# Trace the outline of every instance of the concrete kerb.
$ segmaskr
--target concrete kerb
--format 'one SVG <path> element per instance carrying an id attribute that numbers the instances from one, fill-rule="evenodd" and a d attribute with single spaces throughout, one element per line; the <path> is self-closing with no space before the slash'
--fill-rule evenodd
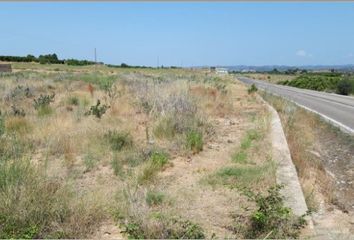
<path id="1" fill-rule="evenodd" d="M 296 216 L 301 216 L 307 213 L 308 209 L 305 199 L 298 177 L 296 169 L 293 163 L 288 145 L 283 129 L 280 118 L 276 110 L 270 105 L 260 97 L 259 98 L 268 108 L 271 114 L 271 128 L 272 150 L 272 158 L 276 161 L 277 165 L 276 176 L 276 180 L 277 184 L 283 185 L 281 192 L 284 198 L 285 205 L 291 209 Z M 308 223 L 308 228 L 313 230 L 313 223 L 311 217 L 307 215 L 306 219 Z"/>

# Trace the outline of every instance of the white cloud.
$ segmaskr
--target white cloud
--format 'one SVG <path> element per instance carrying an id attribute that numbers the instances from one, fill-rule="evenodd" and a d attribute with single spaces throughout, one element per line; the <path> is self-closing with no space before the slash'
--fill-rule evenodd
<path id="1" fill-rule="evenodd" d="M 308 53 L 304 50 L 301 49 L 301 50 L 296 51 L 296 56 L 303 57 L 312 57 L 313 55 L 309 53 Z"/>

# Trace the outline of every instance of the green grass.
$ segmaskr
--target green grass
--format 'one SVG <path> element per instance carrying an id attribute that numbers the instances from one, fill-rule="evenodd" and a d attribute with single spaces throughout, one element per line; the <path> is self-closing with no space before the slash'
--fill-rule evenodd
<path id="1" fill-rule="evenodd" d="M 151 182 L 155 177 L 160 170 L 168 163 L 168 156 L 166 153 L 158 151 L 154 151 L 146 163 L 141 173 L 138 177 L 138 183 L 142 184 Z"/>
<path id="2" fill-rule="evenodd" d="M 258 131 L 253 129 L 248 131 L 247 131 L 246 135 L 242 140 L 240 148 L 243 150 L 246 150 L 250 148 L 252 144 L 252 142 L 259 139 L 260 138 L 260 134 L 257 132 Z"/>
<path id="3" fill-rule="evenodd" d="M 232 155 L 232 161 L 236 163 L 240 163 L 242 164 L 247 163 L 247 153 L 243 151 L 239 151 Z"/>
<path id="4" fill-rule="evenodd" d="M 231 156 L 232 161 L 236 163 L 244 164 L 248 162 L 248 150 L 252 147 L 252 143 L 255 141 L 259 140 L 261 136 L 255 129 L 253 129 L 248 131 L 244 137 L 241 142 L 239 149 Z"/>
<path id="5" fill-rule="evenodd" d="M 148 191 L 146 197 L 146 201 L 149 206 L 156 206 L 162 204 L 165 198 L 165 196 L 162 192 Z"/>
<path id="6" fill-rule="evenodd" d="M 74 96 L 70 96 L 67 100 L 67 104 L 71 105 L 75 105 L 75 106 L 79 105 L 80 102 L 78 97 Z"/>
<path id="7" fill-rule="evenodd" d="M 247 131 L 245 135 L 242 139 L 240 145 L 235 153 L 231 155 L 232 165 L 221 168 L 219 170 L 203 179 L 203 181 L 211 185 L 223 185 L 233 187 L 247 187 L 250 185 L 256 184 L 269 177 L 274 175 L 275 167 L 274 162 L 268 157 L 262 165 L 258 165 L 250 164 L 250 160 L 248 159 L 250 154 L 250 149 L 254 147 L 253 144 L 260 140 L 262 136 L 261 131 L 256 129 L 252 129 Z"/>
<path id="8" fill-rule="evenodd" d="M 193 151 L 193 153 L 198 153 L 203 150 L 203 146 L 204 142 L 203 141 L 203 137 L 202 133 L 194 130 L 192 130 L 188 132 L 186 136 L 186 143 L 187 149 Z"/>
<path id="9" fill-rule="evenodd" d="M 97 165 L 98 159 L 93 153 L 90 152 L 85 155 L 84 156 L 83 161 L 86 168 L 86 171 L 90 171 L 91 170 Z"/>
<path id="10" fill-rule="evenodd" d="M 129 148 L 133 146 L 133 141 L 132 137 L 128 132 L 110 131 L 104 135 L 110 145 L 112 150 L 116 151 L 120 151 L 124 149 Z"/>
<path id="11" fill-rule="evenodd" d="M 206 177 L 205 181 L 209 184 L 214 186 L 217 185 L 222 185 L 232 187 L 248 187 L 251 185 L 259 183 L 264 179 L 271 175 L 273 175 L 275 170 L 275 163 L 271 160 L 267 160 L 269 161 L 262 165 L 254 166 L 237 166 L 235 165 L 221 168 L 215 173 Z"/>
<path id="12" fill-rule="evenodd" d="M 113 154 L 113 157 L 111 161 L 111 165 L 115 175 L 118 176 L 123 177 L 124 175 L 124 167 L 121 161 L 117 156 L 117 154 Z"/>
<path id="13" fill-rule="evenodd" d="M 43 117 L 48 116 L 53 114 L 54 112 L 53 108 L 52 108 L 49 106 L 42 106 L 37 109 L 37 113 L 39 117 Z"/>

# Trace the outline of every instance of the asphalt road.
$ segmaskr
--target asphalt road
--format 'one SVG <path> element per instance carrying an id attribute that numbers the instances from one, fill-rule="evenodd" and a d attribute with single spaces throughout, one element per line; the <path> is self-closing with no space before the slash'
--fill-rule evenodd
<path id="1" fill-rule="evenodd" d="M 256 80 L 244 77 L 237 77 L 241 82 L 248 84 L 255 84 L 259 88 L 276 95 L 279 95 L 292 101 L 301 106 L 319 114 L 327 120 L 338 127 L 339 127 L 344 131 L 353 135 L 354 135 L 354 98 L 352 97 L 344 96 L 336 94 L 321 92 L 310 90 L 302 89 L 286 86 L 272 84 L 264 81 Z"/>

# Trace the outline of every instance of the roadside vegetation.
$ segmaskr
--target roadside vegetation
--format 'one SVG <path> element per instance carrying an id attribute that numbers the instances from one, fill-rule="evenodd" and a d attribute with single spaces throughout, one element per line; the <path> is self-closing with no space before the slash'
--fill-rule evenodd
<path id="1" fill-rule="evenodd" d="M 15 72 L 0 74 L 0 202 L 0 238 L 102 238 L 101 228 L 118 229 L 112 238 L 203 238 L 232 236 L 237 237 L 252 236 L 234 227 L 241 222 L 233 217 L 234 212 L 249 220 L 242 228 L 252 226 L 252 212 L 262 211 L 255 198 L 249 198 L 246 192 L 253 192 L 255 196 L 266 196 L 268 188 L 275 185 L 274 178 L 275 165 L 269 148 L 267 110 L 258 99 L 254 88 L 249 93 L 245 87 L 228 76 L 219 76 L 201 71 L 178 69 L 137 69 L 84 66 L 77 67 L 57 64 L 16 63 L 13 68 Z M 252 227 L 253 237 L 265 236 L 269 228 Z M 215 188 L 225 191 L 224 195 L 215 195 Z M 296 236 L 274 232 L 273 236 Z"/>
<path id="2" fill-rule="evenodd" d="M 354 77 L 347 75 L 339 73 L 307 73 L 301 75 L 290 81 L 279 81 L 278 84 L 286 85 L 295 87 L 308 89 L 320 91 L 335 92 L 339 94 L 345 95 L 354 94 Z"/>
<path id="3" fill-rule="evenodd" d="M 285 73 L 276 72 L 278 73 L 253 73 L 245 74 L 245 76 L 264 81 L 270 82 L 276 84 L 285 85 L 299 88 L 308 89 L 319 91 L 323 91 L 337 93 L 343 95 L 350 95 L 354 94 L 354 77 L 351 73 L 331 72 L 309 72 L 305 71 L 301 72 L 297 72 Z"/>

